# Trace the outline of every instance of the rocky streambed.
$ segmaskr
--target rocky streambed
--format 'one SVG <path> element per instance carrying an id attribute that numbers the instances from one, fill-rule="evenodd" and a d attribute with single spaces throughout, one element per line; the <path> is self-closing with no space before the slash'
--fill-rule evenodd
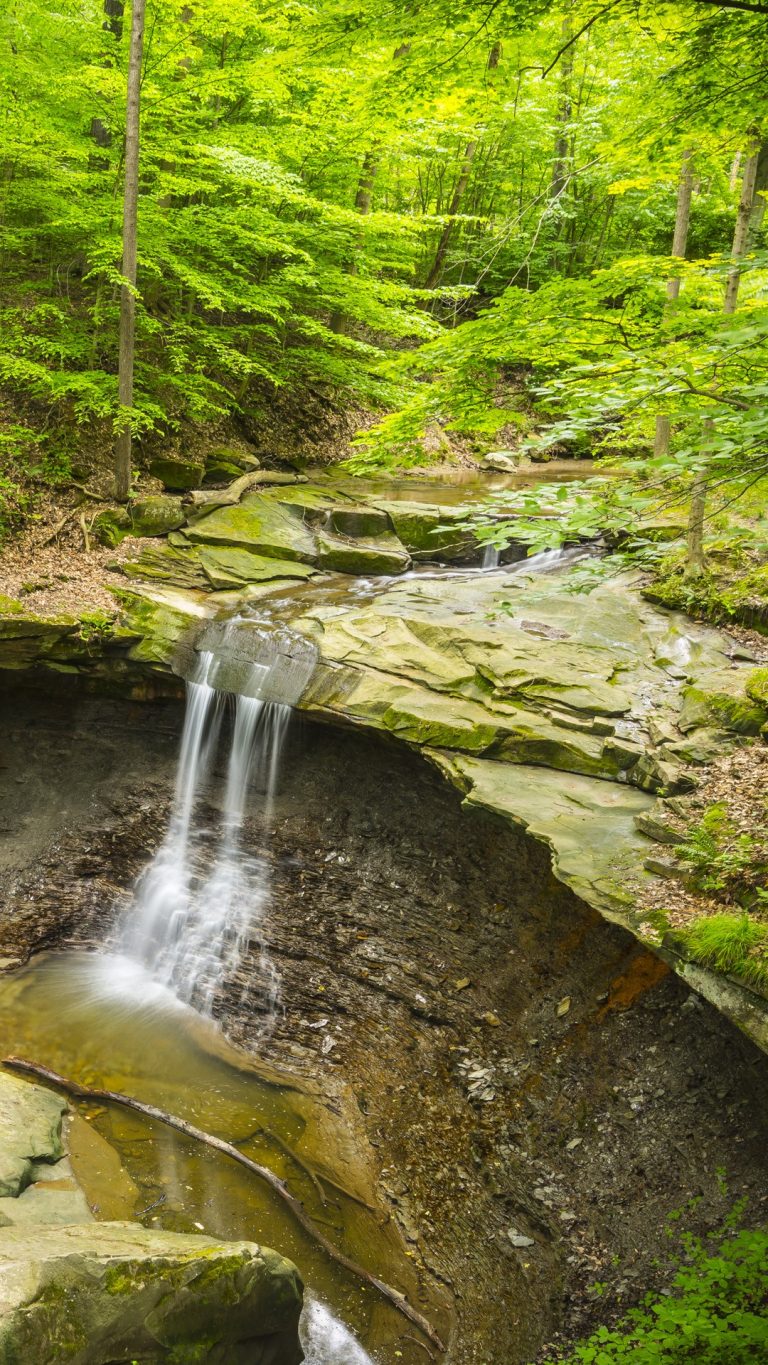
<path id="1" fill-rule="evenodd" d="M 638 884 L 653 875 L 655 804 L 686 790 L 709 755 L 759 729 L 767 719 L 743 689 L 754 663 L 734 640 L 645 605 L 629 583 L 612 579 L 585 597 L 571 592 L 567 573 L 537 574 L 535 565 L 479 575 L 412 568 L 415 556 L 472 557 L 471 545 L 435 547 L 435 534 L 458 529 L 439 509 L 368 507 L 387 518 L 378 539 L 396 536 L 406 556 L 399 573 L 331 574 L 321 536 L 342 538 L 348 557 L 374 534 L 348 493 L 293 485 L 212 509 L 140 554 L 117 621 L 88 632 L 78 621 L 34 617 L 19 603 L 6 606 L 0 642 L 7 738 L 0 806 L 6 891 L 0 919 L 0 950 L 10 971 L 41 950 L 84 952 L 104 945 L 137 875 L 159 842 L 172 795 L 184 675 L 201 651 L 218 651 L 224 684 L 301 642 L 315 654 L 314 672 L 300 699 L 268 828 L 257 802 L 243 829 L 244 850 L 269 861 L 273 895 L 263 934 L 281 983 L 281 1007 L 267 1036 L 260 976 L 264 942 L 254 939 L 216 1000 L 214 1012 L 230 1039 L 307 1096 L 299 1151 L 379 1211 L 380 1230 L 363 1234 L 355 1219 L 317 1209 L 375 1273 L 386 1274 L 436 1321 L 459 1365 L 530 1361 L 560 1332 L 571 1338 L 665 1280 L 666 1218 L 684 1205 L 689 1226 L 711 1229 L 743 1194 L 758 1218 L 767 1190 L 765 1060 L 765 1001 L 739 983 L 696 970 L 655 937 L 636 906 Z M 381 1363 L 425 1358 L 419 1334 L 321 1274 L 307 1249 L 261 1207 L 246 1205 L 251 1233 L 228 1212 L 214 1227 L 188 1180 L 171 1209 L 151 1210 L 152 1227 L 261 1238 L 260 1226 L 276 1232 L 270 1243 L 298 1260 Z M 73 1019 L 70 1052 L 65 1012 L 52 1034 L 29 1032 L 29 1041 L 63 1069 L 83 1067 L 82 1036 L 96 1024 Z M 163 1171 L 111 1132 L 105 1117 L 102 1136 L 116 1144 L 137 1188 L 163 1187 Z M 125 1084 L 152 1085 L 148 1072 L 116 1067 Z M 44 999 L 35 965 L 21 995 Z M 106 1068 L 86 1047 L 85 1080 Z M 175 1084 L 176 1106 L 199 1103 Z"/>

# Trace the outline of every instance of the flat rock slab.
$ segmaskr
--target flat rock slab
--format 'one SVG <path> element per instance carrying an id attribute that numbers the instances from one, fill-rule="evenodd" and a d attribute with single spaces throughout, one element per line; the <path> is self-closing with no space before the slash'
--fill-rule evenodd
<path id="1" fill-rule="evenodd" d="M 636 788 L 545 768 L 521 765 L 511 769 L 508 764 L 453 755 L 432 755 L 465 794 L 465 803 L 489 809 L 523 828 L 551 848 L 556 875 L 586 901 L 608 916 L 623 921 L 632 899 L 625 888 L 627 873 L 636 879 L 649 844 L 635 826 L 635 817 L 647 811 L 654 803 L 652 798 Z"/>
<path id="2" fill-rule="evenodd" d="M 276 1253 L 249 1242 L 224 1243 L 212 1238 L 147 1230 L 136 1224 L 116 1222 L 56 1227 L 0 1228 L 0 1365 L 110 1365 L 117 1361 L 141 1360 L 142 1365 L 189 1362 L 198 1365 L 298 1365 L 303 1356 L 297 1335 L 303 1284 L 294 1265 Z"/>

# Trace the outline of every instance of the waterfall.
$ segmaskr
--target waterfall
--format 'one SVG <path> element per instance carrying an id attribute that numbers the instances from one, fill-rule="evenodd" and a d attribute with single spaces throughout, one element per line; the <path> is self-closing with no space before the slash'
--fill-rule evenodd
<path id="1" fill-rule="evenodd" d="M 484 549 L 481 565 L 482 569 L 486 570 L 498 568 L 500 561 L 500 551 L 491 544 L 487 544 Z"/>
<path id="2" fill-rule="evenodd" d="M 305 1354 L 305 1365 L 374 1365 L 371 1358 L 348 1329 L 336 1318 L 322 1302 L 312 1296 L 307 1296 L 302 1314 L 300 1335 Z"/>
<path id="3" fill-rule="evenodd" d="M 236 655 L 237 675 L 243 691 L 231 695 L 219 689 L 234 664 L 231 649 L 193 651 L 187 674 L 187 701 L 173 802 L 167 831 L 157 852 L 138 880 L 133 900 L 118 929 L 117 954 L 143 967 L 153 982 L 168 988 L 178 999 L 209 1016 L 222 985 L 234 977 L 248 943 L 259 944 L 259 984 L 268 1014 L 274 1013 L 280 980 L 264 948 L 261 931 L 269 897 L 269 871 L 266 859 L 245 853 L 240 841 L 249 790 L 255 785 L 261 793 L 264 822 L 269 824 L 285 736 L 294 702 L 307 682 L 313 661 L 302 667 L 289 655 L 283 631 L 266 664 Z M 198 812 L 219 747 L 223 720 L 228 707 L 234 710 L 220 819 L 212 830 L 198 821 Z M 243 637 L 243 621 L 237 620 L 218 634 L 216 644 L 227 646 Z M 276 675 L 288 695 L 285 702 L 276 699 Z M 263 643 L 263 633 L 252 631 L 253 639 Z"/>

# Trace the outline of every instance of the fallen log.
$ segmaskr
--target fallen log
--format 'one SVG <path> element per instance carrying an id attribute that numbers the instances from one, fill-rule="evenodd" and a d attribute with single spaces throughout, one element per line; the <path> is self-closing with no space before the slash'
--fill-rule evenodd
<path id="1" fill-rule="evenodd" d="M 374 1288 L 419 1329 L 438 1350 L 444 1352 L 446 1348 L 438 1334 L 425 1317 L 414 1308 L 405 1296 L 367 1271 L 336 1248 L 316 1225 L 297 1198 L 290 1192 L 285 1182 L 268 1168 L 252 1160 L 230 1143 L 209 1133 L 166 1111 L 118 1092 L 86 1087 L 39 1064 L 16 1057 L 7 1057 L 1 1062 L 4 1067 L 45 1081 L 76 1099 L 116 1104 L 134 1110 L 222 1153 L 243 1166 L 268 1184 L 286 1205 L 302 1228 L 329 1257 L 357 1278 Z"/>

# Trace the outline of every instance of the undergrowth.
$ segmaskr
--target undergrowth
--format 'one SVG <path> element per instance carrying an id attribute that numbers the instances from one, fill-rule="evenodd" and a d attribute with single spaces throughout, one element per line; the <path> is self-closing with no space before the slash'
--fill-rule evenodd
<path id="1" fill-rule="evenodd" d="M 649 1296 L 613 1330 L 603 1326 L 565 1358 L 566 1365 L 757 1365 L 768 1360 L 768 1294 L 764 1270 L 768 1259 L 768 1231 L 743 1229 L 726 1235 L 714 1250 L 701 1239 L 684 1233 L 685 1263 L 679 1266 L 667 1294 Z"/>
<path id="2" fill-rule="evenodd" d="M 731 820 L 725 802 L 719 802 L 709 806 L 698 822 L 687 829 L 684 842 L 678 847 L 678 855 L 690 870 L 693 884 L 700 891 L 720 894 L 722 899 L 748 906 L 754 902 L 758 890 L 768 874 L 768 848 L 751 834 L 736 829 Z"/>
<path id="3" fill-rule="evenodd" d="M 763 990 L 768 988 L 768 925 L 744 912 L 740 914 L 724 912 L 694 920 L 677 933 L 693 959 L 720 972 L 731 974 Z"/>

